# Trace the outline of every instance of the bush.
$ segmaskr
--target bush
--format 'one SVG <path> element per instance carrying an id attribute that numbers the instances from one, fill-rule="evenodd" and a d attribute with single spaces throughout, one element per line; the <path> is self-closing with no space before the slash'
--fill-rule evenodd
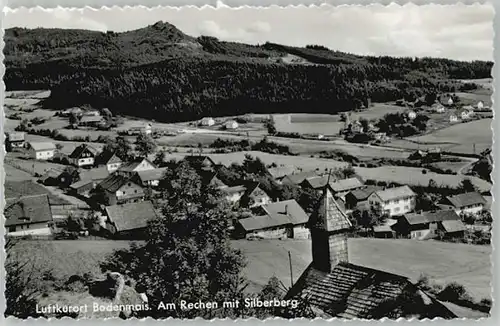
<path id="1" fill-rule="evenodd" d="M 425 169 L 423 169 L 422 172 L 422 174 L 427 174 L 427 170 Z"/>
<path id="2" fill-rule="evenodd" d="M 464 286 L 460 284 L 455 282 L 450 282 L 452 283 L 447 284 L 441 292 L 439 292 L 437 296 L 438 300 L 446 301 L 451 302 L 455 302 L 461 300 L 463 300 L 468 294 Z"/>

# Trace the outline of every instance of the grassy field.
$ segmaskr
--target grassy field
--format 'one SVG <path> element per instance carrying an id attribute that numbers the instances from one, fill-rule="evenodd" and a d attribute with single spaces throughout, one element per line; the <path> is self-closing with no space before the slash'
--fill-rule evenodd
<path id="1" fill-rule="evenodd" d="M 33 267 L 39 271 L 42 272 L 48 269 L 52 270 L 53 274 L 56 279 L 67 280 L 71 275 L 87 273 L 99 276 L 100 270 L 99 264 L 115 249 L 128 248 L 129 241 L 87 240 L 61 240 L 55 241 L 33 240 L 21 240 L 14 246 L 14 257 L 20 261 L 29 260 L 33 260 Z"/>
<path id="2" fill-rule="evenodd" d="M 43 186 L 39 184 L 33 182 L 29 180 L 15 181 L 7 179 L 4 185 L 4 190 L 5 198 L 15 198 L 21 196 L 37 195 L 42 194 L 48 194 L 50 205 L 67 205 L 71 204 L 69 201 L 55 194 L 47 189 Z"/>
<path id="3" fill-rule="evenodd" d="M 491 190 L 492 185 L 486 181 L 477 177 L 446 174 L 439 174 L 428 171 L 424 174 L 422 168 L 407 167 L 399 166 L 383 166 L 375 168 L 354 167 L 357 174 L 362 178 L 366 180 L 371 179 L 379 181 L 392 182 L 402 184 L 406 184 L 410 186 L 427 186 L 431 179 L 435 181 L 439 185 L 446 185 L 452 187 L 457 187 L 464 178 L 468 178 L 481 191 L 487 191 Z"/>
<path id="4" fill-rule="evenodd" d="M 430 241 L 415 241 L 409 240 L 357 238 L 349 240 L 349 258 L 352 263 L 386 271 L 408 277 L 415 282 L 422 273 L 427 274 L 431 280 L 442 284 L 455 281 L 464 285 L 475 299 L 490 297 L 491 268 L 490 258 L 491 246 L 478 246 Z M 311 242 L 307 240 L 268 240 L 252 241 L 243 240 L 234 242 L 234 247 L 241 249 L 246 255 L 248 262 L 245 272 L 250 281 L 253 290 L 258 291 L 265 285 L 271 276 L 276 275 L 286 286 L 290 286 L 290 275 L 288 254 L 290 250 L 294 282 L 298 278 L 311 261 Z"/>
<path id="5" fill-rule="evenodd" d="M 297 132 L 303 134 L 321 134 L 329 136 L 334 136 L 338 135 L 340 130 L 344 127 L 344 123 L 340 119 L 340 115 L 314 114 L 301 113 L 297 114 L 277 114 L 273 115 L 276 125 L 277 131 L 288 132 Z M 354 120 L 362 118 L 369 120 L 375 120 L 380 118 L 389 113 L 399 112 L 404 110 L 404 108 L 390 104 L 380 103 L 374 103 L 373 106 L 366 110 L 358 112 L 351 112 L 351 120 Z"/>
<path id="6" fill-rule="evenodd" d="M 466 123 L 461 123 L 421 136 L 409 138 L 411 140 L 421 143 L 435 144 L 433 146 L 439 146 L 439 144 L 443 144 L 443 150 L 464 153 L 473 153 L 474 143 L 477 155 L 484 150 L 492 146 L 492 134 L 491 127 L 492 119 L 482 119 Z"/>

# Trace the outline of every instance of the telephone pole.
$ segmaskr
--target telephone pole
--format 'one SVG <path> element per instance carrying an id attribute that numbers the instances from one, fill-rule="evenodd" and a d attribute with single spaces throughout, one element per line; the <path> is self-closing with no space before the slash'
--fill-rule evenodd
<path id="1" fill-rule="evenodd" d="M 291 255 L 290 251 L 288 251 L 289 263 L 290 270 L 290 274 L 291 280 L 290 279 L 291 285 L 292 288 L 293 286 L 293 272 L 292 268 Z"/>

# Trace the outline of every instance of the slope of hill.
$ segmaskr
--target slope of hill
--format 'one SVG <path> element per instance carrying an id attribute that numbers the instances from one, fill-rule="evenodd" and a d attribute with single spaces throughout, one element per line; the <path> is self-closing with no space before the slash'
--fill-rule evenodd
<path id="1" fill-rule="evenodd" d="M 411 100 L 428 92 L 453 92 L 464 87 L 463 83 L 449 79 L 488 78 L 491 73 L 492 62 L 462 62 L 443 59 L 421 58 L 367 57 L 330 50 L 322 46 L 314 45 L 301 48 L 269 43 L 259 46 L 220 41 L 212 37 L 190 37 L 168 23 L 159 22 L 145 28 L 122 33 L 48 29 L 31 30 L 16 28 L 6 30 L 5 64 L 7 68 L 4 80 L 8 90 L 52 89 L 49 103 L 53 108 L 86 104 L 98 107 L 107 107 L 116 113 L 156 119 L 160 121 L 193 120 L 207 115 L 218 116 L 243 114 L 248 112 L 261 113 L 301 112 L 322 113 L 333 113 L 360 108 L 370 98 L 377 102 L 391 101 L 404 97 Z M 308 65 L 286 63 L 279 59 L 291 55 L 304 59 Z"/>

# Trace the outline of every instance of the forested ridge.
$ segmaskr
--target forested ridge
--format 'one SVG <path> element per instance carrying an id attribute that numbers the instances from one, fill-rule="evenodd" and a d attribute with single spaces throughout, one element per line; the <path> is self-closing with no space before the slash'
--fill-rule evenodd
<path id="1" fill-rule="evenodd" d="M 170 24 L 160 22 L 144 28 L 122 33 L 51 29 L 36 29 L 32 30 L 16 28 L 6 30 L 5 62 L 7 67 L 5 81 L 8 90 L 49 88 L 53 91 L 46 105 L 61 107 L 85 104 L 110 108 L 113 112 L 168 121 L 191 120 L 206 116 L 219 116 L 249 113 L 313 112 L 332 113 L 360 108 L 368 100 L 386 102 L 404 97 L 410 100 L 429 92 L 453 92 L 464 86 L 453 79 L 491 78 L 492 62 L 477 61 L 469 62 L 429 58 L 405 58 L 362 56 L 330 50 L 322 46 L 312 45 L 302 48 L 269 43 L 259 46 L 220 41 L 212 37 L 190 37 Z M 284 63 L 283 59 L 288 53 L 307 60 L 307 64 Z"/>

